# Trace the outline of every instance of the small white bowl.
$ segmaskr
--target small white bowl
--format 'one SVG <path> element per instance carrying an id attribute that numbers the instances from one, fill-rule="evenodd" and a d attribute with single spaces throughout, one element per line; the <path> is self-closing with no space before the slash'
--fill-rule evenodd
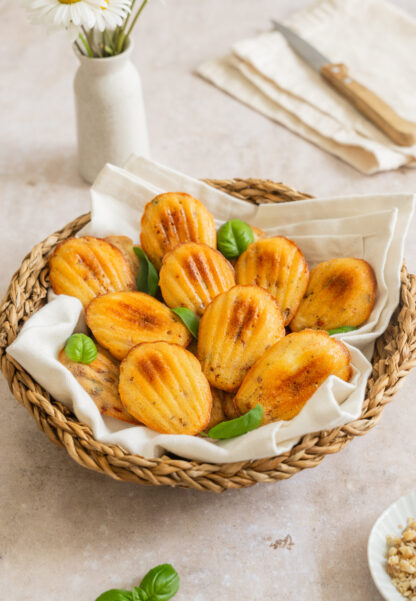
<path id="1" fill-rule="evenodd" d="M 386 538 L 388 535 L 395 536 L 400 536 L 407 523 L 407 519 L 410 517 L 416 518 L 416 489 L 408 494 L 400 498 L 388 507 L 380 516 L 375 523 L 371 531 L 368 542 L 368 560 L 370 571 L 376 586 L 383 598 L 387 601 L 402 601 L 405 599 L 397 590 L 392 583 L 390 577 L 387 573 L 386 568 L 386 555 L 387 547 Z"/>

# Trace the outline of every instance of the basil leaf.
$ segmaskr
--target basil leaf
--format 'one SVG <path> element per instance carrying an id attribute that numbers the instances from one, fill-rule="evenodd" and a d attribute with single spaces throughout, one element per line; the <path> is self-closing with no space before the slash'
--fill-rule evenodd
<path id="1" fill-rule="evenodd" d="M 217 236 L 217 246 L 221 253 L 228 259 L 235 259 L 246 250 L 249 244 L 254 242 L 254 235 L 250 226 L 241 220 L 237 219 L 233 219 L 223 224 L 218 231 Z"/>
<path id="2" fill-rule="evenodd" d="M 133 601 L 132 593 L 130 591 L 118 589 L 112 589 L 105 592 L 98 597 L 95 601 Z"/>
<path id="3" fill-rule="evenodd" d="M 337 328 L 329 330 L 328 329 L 328 334 L 331 336 L 335 334 L 339 334 L 349 332 L 357 329 L 357 327 L 353 326 L 345 326 Z"/>
<path id="4" fill-rule="evenodd" d="M 192 311 L 188 308 L 182 307 L 178 307 L 171 310 L 177 315 L 178 315 L 183 322 L 191 333 L 195 339 L 198 339 L 198 333 L 200 320 L 198 316 Z"/>
<path id="5" fill-rule="evenodd" d="M 72 335 L 68 340 L 65 347 L 65 353 L 72 361 L 87 364 L 91 363 L 97 356 L 97 349 L 93 340 L 88 336 L 82 333 L 78 333 Z"/>
<path id="6" fill-rule="evenodd" d="M 134 587 L 132 590 L 132 601 L 148 601 L 149 597 L 147 595 L 144 590 L 139 587 Z"/>
<path id="7" fill-rule="evenodd" d="M 173 597 L 179 591 L 179 576 L 171 564 L 161 564 L 148 572 L 141 582 L 139 587 L 147 596 L 148 601 L 167 601 Z"/>
<path id="8" fill-rule="evenodd" d="M 222 422 L 210 429 L 208 433 L 209 437 L 216 439 L 228 439 L 236 437 L 255 429 L 260 425 L 263 417 L 263 408 L 261 404 L 257 404 L 255 407 L 245 414 L 232 420 Z"/>
<path id="9" fill-rule="evenodd" d="M 144 292 L 152 296 L 156 296 L 159 285 L 159 276 L 157 271 L 153 264 L 152 264 L 144 251 L 140 247 L 134 246 L 133 249 L 139 260 L 140 266 L 139 272 L 136 281 L 137 289 L 142 292 Z"/>

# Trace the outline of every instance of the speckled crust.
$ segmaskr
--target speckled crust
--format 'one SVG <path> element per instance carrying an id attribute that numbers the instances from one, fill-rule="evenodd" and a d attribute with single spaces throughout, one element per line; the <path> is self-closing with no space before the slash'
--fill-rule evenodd
<path id="1" fill-rule="evenodd" d="M 63 348 L 59 355 L 59 361 L 69 370 L 79 383 L 90 396 L 99 409 L 100 413 L 127 422 L 134 424 L 138 424 L 137 420 L 128 413 L 121 402 L 118 389 L 119 375 L 119 362 L 112 357 L 105 349 L 97 345 L 97 358 L 89 364 L 78 363 L 70 360 Z"/>
<path id="2" fill-rule="evenodd" d="M 291 331 L 299 331 L 305 328 L 311 328 L 329 330 L 344 326 L 359 326 L 369 318 L 375 301 L 377 282 L 373 269 L 365 260 L 354 258 L 337 258 L 319 264 L 311 270 L 309 285 L 295 317 L 290 325 Z"/>
<path id="3" fill-rule="evenodd" d="M 352 374 L 349 351 L 343 343 L 330 337 L 326 332 L 306 329 L 301 332 L 288 335 L 271 347 L 253 366 L 247 374 L 235 398 L 235 402 L 240 412 L 245 413 L 260 403 L 264 410 L 263 424 L 281 420 L 289 420 L 296 416 L 319 387 L 330 375 L 335 375 L 348 382 Z"/>
<path id="4" fill-rule="evenodd" d="M 153 200 L 146 204 L 141 221 L 141 246 L 157 269 L 161 268 L 163 256 L 179 244 L 192 241 L 205 244 L 216 249 L 216 234 L 214 218 L 200 201 L 187 194 L 179 192 L 170 192 L 156 196 Z"/>
<path id="5" fill-rule="evenodd" d="M 235 267 L 236 273 L 236 280 L 238 284 L 253 284 L 266 289 L 278 302 L 285 320 L 285 325 L 289 324 L 296 312 L 307 287 L 309 276 L 308 267 L 304 255 L 294 242 L 284 237 L 274 237 L 265 239 L 261 239 L 250 245 L 247 249 L 239 258 Z"/>
<path id="6" fill-rule="evenodd" d="M 227 392 L 217 389 L 215 389 L 218 397 L 220 398 L 223 411 L 227 419 L 233 419 L 239 417 L 240 413 L 237 408 L 234 401 L 235 395 L 232 393 Z"/>
<path id="7" fill-rule="evenodd" d="M 135 278 L 136 279 L 139 272 L 140 265 L 139 260 L 135 253 L 133 249 L 134 245 L 132 239 L 127 236 L 121 236 L 113 235 L 105 238 L 106 241 L 118 248 L 129 263 Z"/>
<path id="8" fill-rule="evenodd" d="M 142 343 L 133 348 L 121 364 L 119 387 L 121 400 L 127 411 L 150 428 L 161 433 L 194 435 L 205 429 L 209 423 L 212 404 L 211 390 L 198 361 L 192 354 L 180 346 L 163 342 Z"/>
<path id="9" fill-rule="evenodd" d="M 198 357 L 201 362 L 202 368 L 211 385 L 219 389 L 232 392 L 238 388 L 247 372 L 257 359 L 262 356 L 267 349 L 278 341 L 285 333 L 283 318 L 276 301 L 270 294 L 261 288 L 254 286 L 235 286 L 228 291 L 217 296 L 207 308 L 200 322 L 198 342 Z"/>
<path id="10" fill-rule="evenodd" d="M 159 282 L 163 298 L 169 307 L 187 307 L 200 317 L 208 305 L 216 296 L 235 285 L 234 269 L 220 252 L 204 244 L 190 242 L 178 246 L 172 251 L 166 254 L 163 260 Z"/>
<path id="11" fill-rule="evenodd" d="M 210 420 L 206 428 L 207 431 L 212 428 L 219 423 L 220 423 L 228 419 L 223 410 L 222 398 L 223 392 L 211 386 L 212 401 L 212 405 L 210 417 Z"/>
<path id="12" fill-rule="evenodd" d="M 107 294 L 95 299 L 87 306 L 85 311 L 87 324 L 100 344 L 109 350 L 112 355 L 121 361 L 133 346 L 142 342 L 162 340 L 178 344 L 185 347 L 191 340 L 191 335 L 185 325 L 171 310 L 158 300 L 142 292 L 121 292 Z"/>
<path id="13" fill-rule="evenodd" d="M 57 294 L 65 294 L 77 297 L 85 307 L 93 298 L 107 292 L 136 289 L 135 279 L 129 263 L 118 248 L 102 239 L 91 237 L 82 237 L 80 238 L 69 238 L 57 246 L 49 261 L 51 286 Z"/>

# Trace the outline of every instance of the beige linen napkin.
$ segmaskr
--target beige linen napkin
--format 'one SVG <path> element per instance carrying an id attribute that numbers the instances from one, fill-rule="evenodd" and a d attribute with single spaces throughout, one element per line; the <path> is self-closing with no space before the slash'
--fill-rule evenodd
<path id="1" fill-rule="evenodd" d="M 416 146 L 406 148 L 397 146 L 356 110 L 295 53 L 280 33 L 270 31 L 259 36 L 236 43 L 228 56 L 206 62 L 198 68 L 198 74 L 253 108 L 285 126 L 367 174 L 416 164 Z M 285 23 L 334 62 L 343 62 L 349 67 L 352 76 L 376 93 L 406 119 L 416 122 L 416 104 L 414 100 L 416 85 L 416 64 L 409 58 L 416 55 L 416 21 L 384 0 L 318 0 L 313 5 L 289 18 Z M 270 16 L 278 18 L 278 13 Z"/>

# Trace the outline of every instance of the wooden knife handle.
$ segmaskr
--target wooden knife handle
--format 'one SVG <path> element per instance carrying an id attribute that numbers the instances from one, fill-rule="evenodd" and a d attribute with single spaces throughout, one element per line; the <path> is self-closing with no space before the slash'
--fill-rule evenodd
<path id="1" fill-rule="evenodd" d="M 342 64 L 326 64 L 321 69 L 321 75 L 340 93 L 346 98 L 363 114 L 384 132 L 392 141 L 401 146 L 413 146 L 416 142 L 416 124 L 406 120 L 401 117 L 387 104 L 373 92 L 350 77 L 346 65 Z"/>

